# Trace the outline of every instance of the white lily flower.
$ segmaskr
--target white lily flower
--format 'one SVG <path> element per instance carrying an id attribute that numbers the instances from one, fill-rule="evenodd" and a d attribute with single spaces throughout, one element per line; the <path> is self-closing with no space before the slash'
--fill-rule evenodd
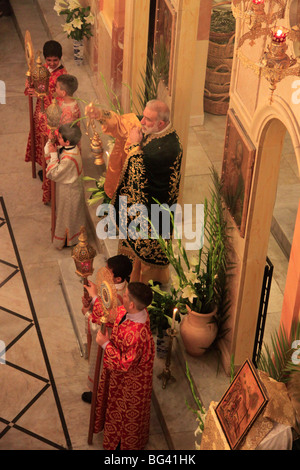
<path id="1" fill-rule="evenodd" d="M 83 24 L 82 20 L 78 17 L 79 18 L 75 18 L 71 23 L 75 29 L 76 28 L 81 29 L 82 24 Z"/>
<path id="2" fill-rule="evenodd" d="M 77 9 L 75 8 L 80 8 L 82 7 L 78 0 L 68 0 L 69 5 L 69 9 L 72 10 Z"/>
<path id="3" fill-rule="evenodd" d="M 88 16 L 87 16 L 85 20 L 87 24 L 89 24 L 93 25 L 95 20 L 93 15 L 91 14 Z"/>
<path id="4" fill-rule="evenodd" d="M 190 270 L 187 272 L 185 272 L 185 276 L 188 282 L 189 281 L 193 283 L 197 281 L 197 275 L 194 271 Z"/>
<path id="5" fill-rule="evenodd" d="M 193 302 L 193 298 L 197 298 L 197 295 L 196 295 L 194 290 L 192 286 L 189 285 L 185 287 L 182 292 L 182 297 L 184 298 L 188 298 L 188 299 L 191 303 Z"/>
<path id="6" fill-rule="evenodd" d="M 54 8 L 54 9 L 56 12 L 59 17 L 60 12 L 65 9 L 65 8 L 59 5 L 55 5 Z"/>
<path id="7" fill-rule="evenodd" d="M 59 15 L 62 10 L 66 9 L 68 5 L 65 1 L 61 0 L 56 0 L 55 4 L 54 9 L 57 13 Z"/>
<path id="8" fill-rule="evenodd" d="M 63 25 L 63 30 L 68 34 L 70 34 L 74 29 L 72 24 L 70 23 L 65 23 L 67 24 Z"/>

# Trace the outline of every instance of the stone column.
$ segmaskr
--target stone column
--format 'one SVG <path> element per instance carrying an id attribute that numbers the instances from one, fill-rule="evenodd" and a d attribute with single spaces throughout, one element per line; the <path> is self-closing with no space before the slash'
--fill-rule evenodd
<path id="1" fill-rule="evenodd" d="M 171 99 L 172 99 L 171 107 L 172 121 L 177 131 L 183 146 L 183 155 L 181 184 L 179 202 L 182 203 L 182 195 L 185 170 L 186 156 L 190 119 L 191 106 L 193 94 L 193 80 L 195 69 L 196 48 L 197 40 L 198 23 L 200 4 L 199 0 L 179 0 L 178 5 L 176 37 L 174 60 L 173 86 Z"/>

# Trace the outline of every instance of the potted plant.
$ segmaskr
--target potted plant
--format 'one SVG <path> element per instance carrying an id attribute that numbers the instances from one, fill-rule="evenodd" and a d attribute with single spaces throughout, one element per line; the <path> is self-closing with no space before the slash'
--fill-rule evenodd
<path id="1" fill-rule="evenodd" d="M 229 95 L 231 74 L 234 52 L 235 24 L 235 19 L 231 10 L 231 1 L 214 4 L 211 18 L 207 64 L 204 95 L 204 108 L 206 112 L 219 115 L 226 115 L 229 104 Z"/>
<path id="2" fill-rule="evenodd" d="M 86 189 L 86 191 L 91 193 L 87 201 L 89 205 L 92 205 L 100 202 L 100 200 L 102 204 L 109 204 L 111 200 L 107 195 L 104 190 L 105 177 L 103 176 L 102 176 L 98 179 L 91 177 L 87 176 L 83 176 L 82 179 L 85 181 L 94 181 L 95 185 L 95 187 L 91 187 Z"/>
<path id="3" fill-rule="evenodd" d="M 73 39 L 74 55 L 75 62 L 79 65 L 82 63 L 83 57 L 83 41 L 84 37 L 89 38 L 93 35 L 91 29 L 94 22 L 94 17 L 90 11 L 90 6 L 83 7 L 78 0 L 56 0 L 55 3 L 54 9 L 59 16 L 66 15 L 66 21 L 62 29 L 67 33 L 67 37 Z"/>
<path id="4" fill-rule="evenodd" d="M 185 249 L 179 237 L 177 239 L 178 253 L 175 252 L 172 240 L 166 240 L 158 237 L 161 246 L 175 272 L 172 277 L 173 285 L 181 302 L 185 303 L 188 314 L 183 317 L 180 326 L 181 337 L 186 350 L 190 355 L 199 356 L 213 343 L 221 326 L 224 322 L 229 303 L 226 297 L 227 288 L 226 283 L 229 266 L 227 245 L 228 237 L 228 230 L 226 221 L 224 217 L 224 209 L 221 196 L 221 185 L 216 169 L 212 169 L 213 188 L 211 192 L 211 200 L 204 199 L 204 245 L 198 249 L 198 253 L 189 258 Z M 174 229 L 174 217 L 170 214 Z"/>

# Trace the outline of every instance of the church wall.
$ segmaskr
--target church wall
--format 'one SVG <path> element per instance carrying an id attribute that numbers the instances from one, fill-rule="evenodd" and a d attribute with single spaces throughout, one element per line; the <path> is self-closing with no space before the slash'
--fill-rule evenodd
<path id="1" fill-rule="evenodd" d="M 268 81 L 246 66 L 235 56 L 233 67 L 230 94 L 230 106 L 235 112 L 256 149 L 256 154 L 253 173 L 245 236 L 241 237 L 237 229 L 233 227 L 232 240 L 233 259 L 236 263 L 236 272 L 231 287 L 237 290 L 232 305 L 230 323 L 232 329 L 227 344 L 223 345 L 223 358 L 228 366 L 230 356 L 233 355 L 237 365 L 242 363 L 246 358 L 252 357 L 261 289 L 273 211 L 276 195 L 282 145 L 286 131 L 290 134 L 300 171 L 300 131 L 299 127 L 300 117 L 300 104 L 295 101 L 296 94 L 295 89 L 297 77 L 289 76 L 277 84 L 272 103 L 270 105 L 270 91 Z M 292 318 L 299 318 L 299 266 L 293 260 L 299 260 L 300 247 L 294 237 L 293 252 L 289 269 L 294 274 L 288 277 L 282 317 L 290 319 L 284 323 L 289 330 Z M 262 38 L 255 41 L 254 46 L 244 43 L 242 51 L 245 57 L 254 63 L 258 62 L 267 44 Z M 247 31 L 247 27 L 243 30 L 242 20 L 237 19 L 235 52 L 241 34 Z M 280 26 L 289 27 L 289 14 L 287 10 L 285 19 L 280 21 Z M 289 293 L 291 286 L 294 293 L 292 297 Z M 294 54 L 291 47 L 287 55 Z M 296 228 L 299 224 L 299 215 Z M 300 87 L 300 81 L 296 86 Z"/>
<path id="2" fill-rule="evenodd" d="M 96 89 L 99 97 L 99 101 L 103 103 L 103 98 L 105 94 L 103 82 L 100 75 L 103 74 L 104 80 L 110 88 L 111 80 L 112 45 L 112 28 L 114 13 L 115 1 L 107 0 L 86 0 L 82 3 L 91 7 L 91 11 L 95 18 L 95 22 L 93 30 L 94 34 L 89 40 L 85 41 L 85 51 L 90 67 L 94 74 Z M 109 107 L 109 102 L 104 103 Z"/>
<path id="3" fill-rule="evenodd" d="M 193 98 L 191 108 L 191 118 L 190 125 L 202 125 L 204 121 L 204 110 L 203 99 L 206 70 L 207 59 L 209 39 L 210 21 L 212 6 L 212 0 L 200 0 L 200 5 L 198 23 L 195 59 L 195 67 L 192 84 L 193 88 Z"/>

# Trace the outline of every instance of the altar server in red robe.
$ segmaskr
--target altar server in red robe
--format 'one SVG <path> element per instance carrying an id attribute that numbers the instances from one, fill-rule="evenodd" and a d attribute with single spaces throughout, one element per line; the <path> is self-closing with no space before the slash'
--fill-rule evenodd
<path id="1" fill-rule="evenodd" d="M 94 433 L 104 430 L 103 447 L 107 450 L 142 450 L 148 441 L 149 433 L 153 367 L 155 348 L 150 326 L 149 315 L 146 307 L 152 303 L 152 291 L 149 286 L 139 282 L 131 282 L 128 286 L 123 297 L 123 306 L 118 308 L 118 314 L 110 338 L 99 331 L 97 335 L 97 343 L 104 349 L 103 368 L 98 390 Z"/>
<path id="2" fill-rule="evenodd" d="M 59 76 L 68 73 L 61 62 L 62 54 L 62 47 L 60 43 L 51 39 L 45 43 L 43 47 L 43 53 L 45 60 L 44 66 L 50 71 L 48 95 L 42 98 L 43 102 L 44 110 L 51 104 L 53 95 L 56 89 L 56 81 Z M 33 118 L 34 124 L 34 135 L 35 161 L 41 166 L 43 166 L 44 150 L 44 146 L 47 140 L 47 128 L 45 119 L 40 119 L 41 110 L 42 108 L 41 103 L 41 99 L 38 99 L 36 105 Z M 29 133 L 26 150 L 25 161 L 27 162 L 31 161 L 31 148 L 32 144 L 31 139 L 31 133 Z M 30 83 L 26 82 L 25 95 L 31 94 L 32 96 L 36 96 L 34 89 L 30 87 Z M 44 198 L 44 193 L 43 195 L 43 202 L 48 204 L 49 200 Z M 42 170 L 40 170 L 39 174 L 42 179 Z"/>

